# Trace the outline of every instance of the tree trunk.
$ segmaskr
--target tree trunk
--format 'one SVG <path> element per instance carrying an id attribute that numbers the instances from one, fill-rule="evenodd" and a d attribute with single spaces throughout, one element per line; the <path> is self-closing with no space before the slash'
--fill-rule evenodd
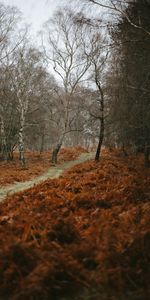
<path id="1" fill-rule="evenodd" d="M 97 148 L 95 157 L 95 161 L 99 161 L 101 152 L 101 149 L 104 137 L 104 118 L 103 116 L 100 120 L 100 129 L 99 140 Z"/>
<path id="2" fill-rule="evenodd" d="M 43 153 L 44 149 L 45 135 L 45 133 L 43 133 L 41 139 L 40 153 L 40 154 Z"/>
<path id="3" fill-rule="evenodd" d="M 21 108 L 20 124 L 19 137 L 19 151 L 20 155 L 19 158 L 22 166 L 25 166 L 25 162 L 24 149 L 24 129 L 25 119 L 24 110 L 25 109 Z"/>
<path id="4" fill-rule="evenodd" d="M 52 153 L 52 160 L 51 158 L 52 163 L 57 163 L 57 160 L 58 154 L 60 150 L 62 145 L 62 141 L 58 143 L 54 149 Z"/>
<path id="5" fill-rule="evenodd" d="M 8 159 L 7 158 L 7 149 L 6 140 L 5 131 L 3 118 L 1 116 L 1 121 L 0 125 L 1 131 L 1 151 L 2 155 L 1 159 L 4 160 Z"/>
<path id="6" fill-rule="evenodd" d="M 97 65 L 95 60 L 94 59 L 95 76 L 95 83 L 98 89 L 100 97 L 99 103 L 100 115 L 99 119 L 100 123 L 100 127 L 99 140 L 95 157 L 95 161 L 99 161 L 101 152 L 101 149 L 104 137 L 104 130 L 105 126 L 104 121 L 104 95 L 100 80 L 99 79 L 99 69 Z M 107 58 L 107 55 L 106 56 Z"/>

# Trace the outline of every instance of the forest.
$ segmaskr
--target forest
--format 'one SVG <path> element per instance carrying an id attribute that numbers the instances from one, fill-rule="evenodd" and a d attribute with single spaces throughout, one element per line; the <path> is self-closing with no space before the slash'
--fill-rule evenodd
<path id="1" fill-rule="evenodd" d="M 150 82 L 150 0 L 74 0 L 70 1 L 58 1 L 60 5 L 43 25 L 37 36 L 37 42 L 33 40 L 29 25 L 24 23 L 22 14 L 17 7 L 6 5 L 4 1 L 0 1 L 0 156 L 0 300 L 150 300 L 150 294 Z"/>

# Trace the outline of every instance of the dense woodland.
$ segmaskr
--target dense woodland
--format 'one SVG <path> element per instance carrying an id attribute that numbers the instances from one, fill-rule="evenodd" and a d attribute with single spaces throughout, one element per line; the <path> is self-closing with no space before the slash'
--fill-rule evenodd
<path id="1" fill-rule="evenodd" d="M 21 11 L 0 2 L 0 166 L 2 190 L 6 184 L 26 180 L 42 173 L 50 167 L 76 158 L 80 154 L 94 151 L 94 159 L 78 165 L 67 171 L 58 179 L 47 180 L 31 189 L 8 197 L 0 206 L 0 237 L 1 241 L 0 260 L 0 299 L 25 300 L 72 300 L 150 300 L 150 150 L 150 0 L 77 0 L 58 8 L 53 15 L 43 26 L 37 37 L 37 46 L 33 43 L 29 26 L 23 23 Z"/>

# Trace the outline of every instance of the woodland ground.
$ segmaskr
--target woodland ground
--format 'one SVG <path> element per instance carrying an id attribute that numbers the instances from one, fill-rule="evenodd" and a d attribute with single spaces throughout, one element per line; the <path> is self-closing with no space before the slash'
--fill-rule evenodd
<path id="1" fill-rule="evenodd" d="M 51 163 L 51 151 L 46 151 L 48 152 L 42 152 L 41 154 L 38 152 L 27 152 L 25 153 L 26 161 L 26 166 L 22 167 L 18 158 L 19 154 L 15 152 L 14 154 L 14 158 L 12 161 L 8 161 L 0 162 L 0 187 L 5 185 L 7 184 L 11 184 L 15 182 L 21 182 L 34 178 L 34 177 L 42 174 L 49 169 L 49 168 L 54 165 Z M 60 154 L 58 158 L 58 164 L 62 163 L 66 161 L 70 161 L 75 159 L 82 153 L 87 151 L 80 147 L 75 147 L 77 148 L 73 148 L 61 149 Z"/>
<path id="2" fill-rule="evenodd" d="M 6 198 L 7 197 L 21 191 L 24 191 L 35 186 L 36 185 L 48 179 L 51 179 L 58 178 L 65 170 L 70 168 L 75 165 L 93 158 L 95 153 L 93 152 L 87 153 L 89 152 L 84 152 L 86 153 L 81 153 L 76 159 L 74 154 L 74 156 L 72 156 L 72 160 L 74 157 L 74 160 L 68 161 L 63 161 L 63 162 L 49 167 L 48 170 L 43 173 L 43 174 L 22 182 L 13 182 L 15 183 L 5 185 L 0 188 L 0 202 L 5 200 Z M 77 152 L 79 153 L 79 148 Z"/>
<path id="3" fill-rule="evenodd" d="M 0 204 L 0 238 L 1 242 L 0 257 L 0 299 L 25 300 L 29 299 L 36 300 L 80 299 L 87 300 L 150 300 L 150 294 L 150 170 L 144 168 L 142 157 L 124 157 L 118 152 L 109 153 L 105 150 L 100 162 L 88 161 L 74 167 L 64 173 L 60 178 L 46 181 L 28 190 L 9 197 L 6 201 Z"/>

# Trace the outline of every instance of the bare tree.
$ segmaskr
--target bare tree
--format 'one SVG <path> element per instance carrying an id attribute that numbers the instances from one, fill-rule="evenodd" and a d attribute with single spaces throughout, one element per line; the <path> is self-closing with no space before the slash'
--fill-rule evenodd
<path id="1" fill-rule="evenodd" d="M 13 131 L 13 125 L 10 131 L 6 130 L 6 120 L 10 111 L 12 110 L 11 105 L 12 101 L 12 97 L 10 96 L 11 90 L 10 91 L 9 73 L 8 71 L 12 62 L 12 56 L 14 52 L 15 52 L 22 42 L 26 34 L 26 29 L 19 29 L 19 21 L 21 15 L 17 8 L 3 5 L 5 4 L 0 3 L 0 67 L 1 71 L 0 102 L 0 108 L 1 130 L 1 143 L 2 157 L 8 158 L 8 154 L 11 147 L 10 148 L 11 141 L 7 141 L 11 134 L 9 133 Z M 9 123 L 11 123 L 10 121 L 9 119 Z M 7 128 L 8 130 L 8 125 Z"/>
<path id="2" fill-rule="evenodd" d="M 39 64 L 40 58 L 40 53 L 36 50 L 27 46 L 23 45 L 23 46 L 15 52 L 13 56 L 14 58 L 14 63 L 11 69 L 10 70 L 12 76 L 11 77 L 12 84 L 14 93 L 17 101 L 17 108 L 20 118 L 20 127 L 18 135 L 19 139 L 19 144 L 20 160 L 22 165 L 24 166 L 25 164 L 24 148 L 25 130 L 26 115 L 27 115 L 29 107 L 29 103 L 35 93 L 34 89 L 35 89 L 36 80 L 38 79 L 37 66 Z"/>
<path id="3" fill-rule="evenodd" d="M 104 9 L 107 14 L 111 14 L 111 16 L 113 16 L 118 19 L 122 18 L 122 17 L 125 18 L 128 23 L 133 27 L 144 32 L 144 33 L 150 37 L 150 31 L 141 23 L 141 19 L 140 12 L 139 13 L 139 18 L 138 22 L 135 22 L 130 16 L 127 12 L 126 7 L 127 9 L 128 5 L 134 5 L 135 1 L 133 0 L 83 0 L 82 3 L 83 4 L 84 2 L 84 7 L 87 7 L 87 5 L 94 5 Z M 145 6 L 146 5 L 150 5 L 150 1 L 148 0 L 144 0 Z M 81 2 L 80 0 L 79 2 Z"/>
<path id="4" fill-rule="evenodd" d="M 26 141 L 29 149 L 34 149 L 38 150 L 42 152 L 46 149 L 50 148 L 54 139 L 56 134 L 54 125 L 53 116 L 56 104 L 58 100 L 57 98 L 56 89 L 58 88 L 54 78 L 44 67 L 44 65 L 39 65 L 36 69 L 34 84 L 34 89 L 32 99 L 30 99 L 28 111 L 26 115 L 26 124 L 25 129 Z"/>
<path id="5" fill-rule="evenodd" d="M 54 70 L 62 85 L 64 91 L 59 95 L 60 99 L 60 105 L 59 109 L 63 110 L 62 111 L 61 118 L 61 128 L 57 141 L 56 146 L 54 149 L 52 157 L 52 161 L 56 162 L 58 153 L 61 147 L 65 137 L 69 132 L 77 130 L 71 127 L 72 111 L 72 104 L 73 96 L 79 84 L 83 79 L 91 63 L 88 56 L 85 54 L 83 45 L 84 43 L 84 32 L 83 28 L 79 28 L 78 24 L 74 23 L 74 16 L 72 12 L 66 9 L 65 10 L 57 11 L 52 19 L 47 22 L 45 26 L 45 30 L 48 46 L 49 47 L 44 47 L 45 51 L 45 55 L 48 62 L 52 65 Z"/>
<path id="6" fill-rule="evenodd" d="M 15 7 L 7 6 L 1 3 L 0 4 L 0 63 L 2 63 L 10 55 L 17 49 L 24 39 L 26 35 L 27 31 L 27 27 L 25 25 L 25 28 L 19 26 L 19 22 L 21 19 L 21 14 L 19 10 Z"/>
<path id="7" fill-rule="evenodd" d="M 106 102 L 104 90 L 104 86 L 105 80 L 104 81 L 106 70 L 106 66 L 108 69 L 107 62 L 108 54 L 109 54 L 107 50 L 102 49 L 102 44 L 106 42 L 105 41 L 104 33 L 100 33 L 100 31 L 96 30 L 96 31 L 92 29 L 93 30 L 89 30 L 89 37 L 91 42 L 92 48 L 92 50 L 90 54 L 91 64 L 91 69 L 90 67 L 91 74 L 90 78 L 95 85 L 96 86 L 95 97 L 95 103 L 92 102 L 90 106 L 90 114 L 92 118 L 96 120 L 99 124 L 98 144 L 95 157 L 95 160 L 98 161 L 100 157 L 102 144 L 103 144 L 105 127 L 105 102 Z"/>

